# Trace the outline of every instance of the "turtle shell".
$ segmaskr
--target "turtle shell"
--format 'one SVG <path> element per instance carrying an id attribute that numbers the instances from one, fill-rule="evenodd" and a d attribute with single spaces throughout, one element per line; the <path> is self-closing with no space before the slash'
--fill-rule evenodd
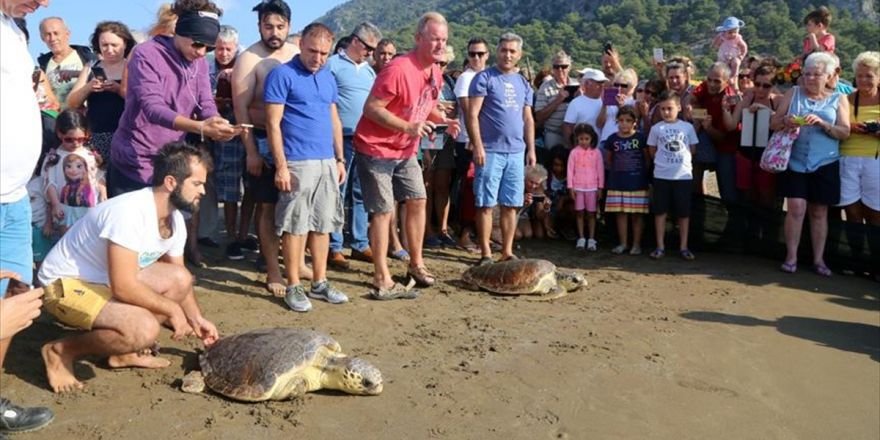
<path id="1" fill-rule="evenodd" d="M 261 401 L 271 398 L 273 389 L 281 376 L 292 377 L 312 366 L 320 368 L 326 364 L 326 353 L 341 353 L 341 348 L 335 340 L 325 334 L 306 329 L 272 328 L 250 331 L 222 338 L 206 350 L 200 358 L 200 363 L 206 386 L 218 393 L 234 399 L 245 401 Z"/>
<path id="2" fill-rule="evenodd" d="M 518 259 L 481 266 L 476 266 L 469 269 L 462 275 L 464 281 L 494 293 L 509 294 L 535 294 L 544 279 L 555 274 L 556 266 L 547 260 L 535 259 Z"/>

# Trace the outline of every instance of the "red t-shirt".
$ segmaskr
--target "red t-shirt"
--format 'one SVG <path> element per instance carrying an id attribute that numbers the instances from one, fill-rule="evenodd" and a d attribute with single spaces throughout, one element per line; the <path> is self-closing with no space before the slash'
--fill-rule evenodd
<path id="1" fill-rule="evenodd" d="M 817 40 L 821 49 L 820 50 L 825 52 L 834 53 L 836 48 L 835 38 L 832 34 L 828 33 L 821 37 L 818 37 Z M 809 36 L 806 36 L 803 41 L 803 54 L 809 54 L 813 52 L 811 42 Z"/>
<path id="2" fill-rule="evenodd" d="M 392 113 L 408 122 L 424 121 L 436 106 L 443 84 L 442 75 L 439 66 L 433 63 L 429 76 L 417 63 L 415 53 L 411 52 L 393 60 L 379 72 L 370 93 L 375 98 L 389 102 L 386 108 Z M 415 155 L 420 138 L 387 128 L 366 117 L 361 118 L 356 128 L 353 142 L 357 152 L 381 159 L 406 159 Z"/>
<path id="3" fill-rule="evenodd" d="M 735 131 L 729 131 L 724 127 L 723 116 L 723 102 L 726 97 L 736 95 L 736 91 L 731 86 L 726 86 L 721 93 L 714 95 L 709 94 L 707 85 L 704 81 L 694 89 L 692 93 L 695 100 L 695 107 L 705 108 L 711 117 L 713 128 L 726 134 L 721 142 L 715 141 L 714 143 L 716 151 L 720 153 L 735 153 L 738 147 L 739 139 Z"/>

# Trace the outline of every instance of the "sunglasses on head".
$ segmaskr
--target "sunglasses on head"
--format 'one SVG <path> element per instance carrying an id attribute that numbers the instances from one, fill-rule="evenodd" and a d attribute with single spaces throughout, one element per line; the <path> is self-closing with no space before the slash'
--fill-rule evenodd
<path id="1" fill-rule="evenodd" d="M 365 48 L 368 52 L 372 52 L 376 50 L 376 46 L 371 46 L 365 42 L 362 38 L 356 35 L 353 37 L 356 38 Z"/>
<path id="2" fill-rule="evenodd" d="M 554 70 L 555 69 L 560 70 L 568 69 L 570 66 L 571 65 L 564 64 L 557 64 L 552 66 Z"/>
<path id="3" fill-rule="evenodd" d="M 468 56 L 474 58 L 478 57 L 482 57 L 486 55 L 487 53 L 488 52 L 478 51 L 469 51 L 468 54 Z"/>
<path id="4" fill-rule="evenodd" d="M 62 138 L 62 142 L 67 143 L 84 143 L 88 141 L 90 137 L 84 136 L 80 137 L 66 136 Z"/>

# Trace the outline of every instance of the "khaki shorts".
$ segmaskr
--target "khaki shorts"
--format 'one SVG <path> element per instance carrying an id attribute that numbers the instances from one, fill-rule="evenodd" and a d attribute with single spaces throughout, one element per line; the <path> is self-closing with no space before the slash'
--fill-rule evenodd
<path id="1" fill-rule="evenodd" d="M 61 322 L 69 326 L 90 331 L 100 312 L 113 296 L 108 286 L 104 285 L 88 283 L 77 279 L 63 278 L 57 280 L 44 288 L 44 295 L 43 299 L 46 310 Z"/>

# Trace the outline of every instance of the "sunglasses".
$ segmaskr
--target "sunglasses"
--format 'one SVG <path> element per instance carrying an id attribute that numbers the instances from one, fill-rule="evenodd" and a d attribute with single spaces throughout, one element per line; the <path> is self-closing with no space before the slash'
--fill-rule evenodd
<path id="1" fill-rule="evenodd" d="M 478 51 L 469 51 L 468 54 L 468 56 L 473 58 L 482 57 L 488 54 L 486 53 L 488 52 Z"/>
<path id="2" fill-rule="evenodd" d="M 742 80 L 743 79 L 751 79 L 749 74 L 739 74 L 738 77 L 738 79 Z"/>
<path id="3" fill-rule="evenodd" d="M 449 64 L 446 62 L 439 62 L 438 65 L 442 68 L 447 66 Z"/>
<path id="4" fill-rule="evenodd" d="M 639 88 L 634 91 L 637 93 L 644 93 L 645 91 L 644 89 L 640 88 Z"/>
<path id="5" fill-rule="evenodd" d="M 765 89 L 770 89 L 774 86 L 772 84 L 768 83 L 757 83 L 757 82 L 753 84 L 755 85 L 753 86 L 758 87 Z"/>
<path id="6" fill-rule="evenodd" d="M 571 66 L 569 65 L 552 65 L 553 69 L 560 70 L 568 69 Z"/>
<path id="7" fill-rule="evenodd" d="M 613 86 L 619 88 L 629 88 L 630 86 L 629 84 L 625 83 L 613 83 Z"/>
<path id="8" fill-rule="evenodd" d="M 62 142 L 67 143 L 84 143 L 88 141 L 89 137 L 85 136 L 79 137 L 70 137 L 66 136 L 61 138 Z"/>
<path id="9" fill-rule="evenodd" d="M 207 51 L 211 51 L 215 48 L 212 46 L 210 46 L 203 43 L 197 42 L 193 42 L 191 45 L 192 48 L 196 50 L 206 49 Z"/>
<path id="10" fill-rule="evenodd" d="M 375 46 L 371 46 L 364 41 L 361 37 L 355 35 L 354 38 L 356 38 L 364 47 L 367 51 L 368 52 L 373 52 L 377 49 L 376 48 Z"/>

